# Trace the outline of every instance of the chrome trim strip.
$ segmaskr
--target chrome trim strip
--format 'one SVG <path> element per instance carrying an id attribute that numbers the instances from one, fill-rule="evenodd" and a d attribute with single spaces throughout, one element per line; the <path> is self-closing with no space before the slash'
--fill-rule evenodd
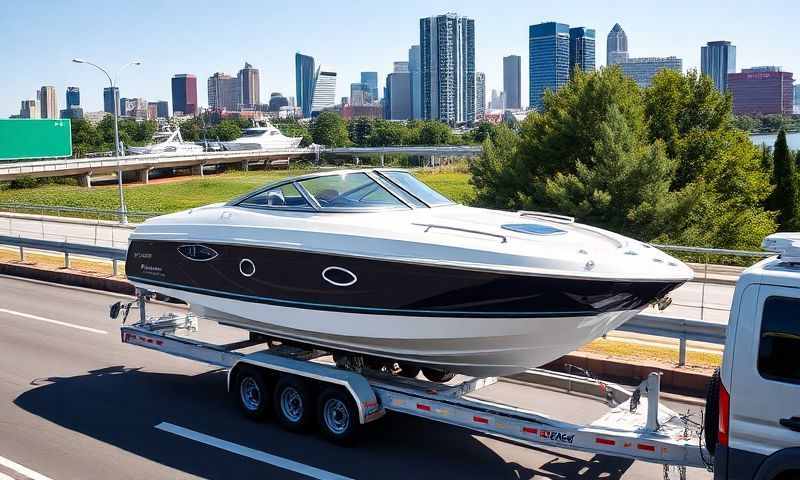
<path id="1" fill-rule="evenodd" d="M 450 226 L 437 224 L 428 224 L 412 223 L 412 225 L 426 227 L 425 231 L 426 233 L 432 228 L 446 229 L 456 231 L 476 234 L 488 236 L 501 239 L 501 243 L 507 243 L 507 237 L 504 235 L 487 232 L 476 230 Z"/>

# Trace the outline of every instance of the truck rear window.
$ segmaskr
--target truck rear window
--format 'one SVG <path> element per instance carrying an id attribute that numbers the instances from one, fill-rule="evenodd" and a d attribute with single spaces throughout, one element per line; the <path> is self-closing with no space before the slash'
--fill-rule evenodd
<path id="1" fill-rule="evenodd" d="M 762 316 L 758 362 L 759 373 L 765 378 L 783 382 L 800 384 L 800 364 L 798 360 L 800 353 L 800 299 L 784 297 L 773 296 L 766 299 Z"/>

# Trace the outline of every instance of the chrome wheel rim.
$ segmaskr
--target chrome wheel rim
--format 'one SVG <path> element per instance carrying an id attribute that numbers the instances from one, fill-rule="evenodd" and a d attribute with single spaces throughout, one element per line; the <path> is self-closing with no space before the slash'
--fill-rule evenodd
<path id="1" fill-rule="evenodd" d="M 242 403 L 247 410 L 254 411 L 260 407 L 261 403 L 261 393 L 257 383 L 252 377 L 245 377 L 240 384 L 240 396 Z"/>
<path id="2" fill-rule="evenodd" d="M 281 393 L 280 399 L 281 403 L 281 409 L 284 416 L 291 422 L 295 423 L 301 420 L 304 410 L 302 396 L 294 387 L 285 387 Z"/>
<path id="3" fill-rule="evenodd" d="M 326 426 L 330 431 L 336 434 L 342 434 L 349 428 L 350 422 L 350 417 L 349 412 L 345 404 L 340 399 L 332 398 L 326 401 L 323 408 L 323 415 Z"/>

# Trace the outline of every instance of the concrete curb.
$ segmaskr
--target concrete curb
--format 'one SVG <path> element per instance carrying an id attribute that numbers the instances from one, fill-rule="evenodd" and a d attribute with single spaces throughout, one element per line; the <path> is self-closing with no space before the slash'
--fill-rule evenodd
<path id="1" fill-rule="evenodd" d="M 632 385 L 638 384 L 654 371 L 662 373 L 661 389 L 666 392 L 697 397 L 704 397 L 710 373 L 686 368 L 668 367 L 658 364 L 640 363 L 636 364 L 620 360 L 607 358 L 599 355 L 581 352 L 574 352 L 544 366 L 545 369 L 566 372 L 568 363 L 587 370 L 599 378 L 617 383 Z M 128 295 L 135 295 L 134 285 L 124 280 L 86 275 L 75 272 L 59 270 L 48 270 L 26 265 L 0 263 L 0 274 L 65 285 Z M 515 380 L 526 382 L 525 372 L 510 377 Z"/>
<path id="2" fill-rule="evenodd" d="M 20 277 L 60 284 L 129 295 L 135 295 L 135 290 L 133 285 L 124 280 L 106 277 L 99 277 L 82 274 L 70 271 L 42 269 L 26 265 L 4 263 L 0 263 L 0 274 Z"/>

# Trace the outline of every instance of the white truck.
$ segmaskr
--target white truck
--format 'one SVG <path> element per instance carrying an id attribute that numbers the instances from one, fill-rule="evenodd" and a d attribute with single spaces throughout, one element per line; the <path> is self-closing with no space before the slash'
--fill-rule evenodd
<path id="1" fill-rule="evenodd" d="M 596 379 L 536 369 L 526 372 L 526 379 L 549 388 L 557 388 L 607 403 L 608 413 L 588 424 L 574 424 L 510 405 L 499 404 L 474 397 L 475 392 L 498 381 L 494 378 L 469 378 L 445 385 L 397 376 L 388 371 L 374 371 L 359 365 L 336 366 L 324 352 L 295 345 L 281 345 L 279 341 L 251 333 L 248 340 L 226 345 L 211 344 L 194 339 L 191 333 L 197 330 L 197 319 L 190 315 L 170 315 L 152 319 L 145 313 L 149 292 L 140 292 L 137 302 L 112 305 L 112 318 L 139 306 L 139 322 L 121 327 L 122 342 L 228 368 L 228 389 L 245 415 L 256 419 L 272 414 L 283 427 L 297 431 L 316 425 L 327 438 L 337 442 L 352 442 L 363 425 L 380 419 L 388 409 L 466 428 L 523 444 L 564 448 L 623 457 L 666 465 L 678 466 L 682 479 L 688 467 L 714 468 L 714 479 L 800 480 L 800 234 L 775 234 L 764 240 L 764 249 L 780 252 L 745 271 L 736 285 L 722 367 L 710 382 L 704 426 L 659 404 L 660 376 L 654 372 L 633 391 Z M 259 345 L 269 347 L 247 354 Z"/>

